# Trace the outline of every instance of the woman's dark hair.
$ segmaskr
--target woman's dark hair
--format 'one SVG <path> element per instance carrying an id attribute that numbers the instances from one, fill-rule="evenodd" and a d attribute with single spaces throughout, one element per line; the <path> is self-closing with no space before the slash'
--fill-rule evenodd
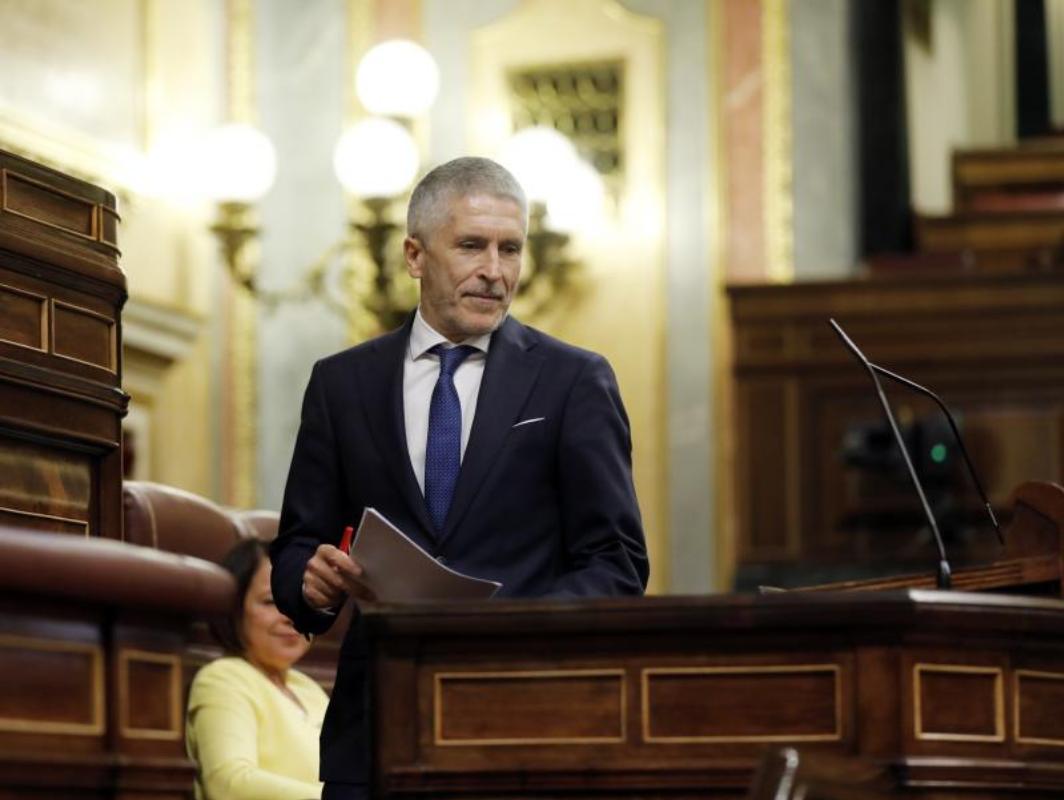
<path id="1" fill-rule="evenodd" d="M 232 574 L 236 583 L 236 589 L 233 605 L 227 617 L 216 619 L 210 623 L 210 631 L 229 655 L 241 655 L 245 648 L 241 633 L 245 599 L 251 582 L 263 559 L 269 558 L 266 545 L 258 539 L 249 538 L 241 541 L 230 550 L 222 560 L 220 565 Z"/>

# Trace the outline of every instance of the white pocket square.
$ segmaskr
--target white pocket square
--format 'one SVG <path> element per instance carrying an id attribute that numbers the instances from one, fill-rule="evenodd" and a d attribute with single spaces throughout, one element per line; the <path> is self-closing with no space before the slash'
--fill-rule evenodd
<path id="1" fill-rule="evenodd" d="M 544 421 L 547 418 L 543 417 L 536 417 L 520 421 L 514 424 L 511 428 L 516 428 L 527 425 Z"/>

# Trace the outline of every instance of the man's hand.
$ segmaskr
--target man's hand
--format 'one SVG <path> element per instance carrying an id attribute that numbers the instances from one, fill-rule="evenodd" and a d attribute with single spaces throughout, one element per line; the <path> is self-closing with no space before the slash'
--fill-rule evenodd
<path id="1" fill-rule="evenodd" d="M 363 568 L 351 557 L 332 545 L 323 544 L 319 546 L 307 564 L 303 578 L 303 594 L 306 601 L 310 606 L 319 610 L 334 610 L 340 607 L 349 594 L 361 599 L 371 601 L 375 599 L 374 595 L 360 580 L 363 574 Z"/>

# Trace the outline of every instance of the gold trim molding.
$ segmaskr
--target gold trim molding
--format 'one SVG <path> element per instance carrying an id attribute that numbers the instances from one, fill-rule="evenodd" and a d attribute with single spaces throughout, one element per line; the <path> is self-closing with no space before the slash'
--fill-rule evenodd
<path id="1" fill-rule="evenodd" d="M 98 736 L 105 732 L 103 652 L 99 645 L 85 643 L 69 642 L 8 635 L 0 635 L 0 646 L 34 652 L 55 653 L 75 653 L 89 656 L 91 676 L 89 688 L 90 723 L 53 722 L 13 717 L 0 717 L 0 731 L 36 734 L 60 734 L 84 736 Z"/>
<path id="2" fill-rule="evenodd" d="M 1021 735 L 1021 721 L 1020 682 L 1021 678 L 1030 678 L 1036 680 L 1049 680 L 1064 681 L 1064 673 L 1032 670 L 1016 669 L 1014 674 L 1012 698 L 1014 713 L 1014 738 L 1017 744 L 1034 745 L 1041 745 L 1057 747 L 1064 747 L 1064 738 L 1025 737 Z"/>
<path id="3" fill-rule="evenodd" d="M 129 739 L 174 741 L 182 738 L 181 669 L 181 661 L 178 655 L 130 649 L 121 649 L 118 658 L 118 695 L 120 736 Z M 131 692 L 129 682 L 129 664 L 133 661 L 152 664 L 163 664 L 170 667 L 169 695 L 169 711 L 171 727 L 165 729 L 143 728 L 133 728 L 129 722 L 129 716 Z"/>
<path id="4" fill-rule="evenodd" d="M 257 505 L 258 405 L 257 401 L 258 347 L 257 302 L 226 279 L 221 301 L 224 311 L 224 337 L 226 344 L 223 368 L 228 376 L 223 382 L 223 391 L 228 390 L 222 414 L 223 448 L 221 494 L 226 504 L 248 508 Z M 228 0 L 226 7 L 227 110 L 230 122 L 253 122 L 257 116 L 255 101 L 254 5 L 252 0 Z"/>
<path id="5" fill-rule="evenodd" d="M 1004 683 L 1004 670 L 999 667 L 991 667 L 918 663 L 913 665 L 913 690 L 914 738 L 919 741 L 986 742 L 1005 742 Z M 966 734 L 938 732 L 924 732 L 921 703 L 921 673 L 928 673 L 993 676 L 994 680 L 994 734 Z"/>
<path id="6" fill-rule="evenodd" d="M 842 694 L 841 667 L 837 664 L 801 664 L 796 665 L 743 666 L 729 667 L 664 667 L 643 669 L 641 675 L 642 741 L 655 744 L 727 743 L 840 741 L 842 737 Z M 788 734 L 689 736 L 651 736 L 650 729 L 649 678 L 655 675 L 732 675 L 755 674 L 803 674 L 816 672 L 831 674 L 834 685 L 834 732 L 827 734 Z"/>
<path id="7" fill-rule="evenodd" d="M 578 669 L 574 670 L 544 670 L 435 673 L 433 692 L 433 736 L 435 745 L 446 747 L 457 746 L 544 745 L 583 744 L 622 744 L 627 738 L 627 708 L 626 675 L 624 669 Z M 476 739 L 444 739 L 442 729 L 443 719 L 442 680 L 507 680 L 569 678 L 597 678 L 618 678 L 620 716 L 619 721 L 620 733 L 619 737 L 559 737 Z"/>
<path id="8" fill-rule="evenodd" d="M 768 275 L 774 281 L 791 282 L 794 277 L 793 213 L 793 162 L 791 108 L 791 91 L 792 81 L 790 55 L 788 0 L 762 0 L 762 53 L 764 76 L 764 121 L 763 144 L 764 172 L 764 219 L 766 264 Z"/>
<path id="9" fill-rule="evenodd" d="M 4 212 L 91 242 L 111 243 L 101 240 L 101 205 L 89 202 L 82 198 L 14 171 L 4 168 L 0 173 L 0 207 Z M 74 228 L 61 225 L 53 221 L 21 211 L 9 204 L 9 191 L 8 184 L 11 178 L 15 178 L 48 194 L 62 197 L 85 209 L 88 213 L 89 233 L 85 233 Z"/>
<path id="10" fill-rule="evenodd" d="M 0 513 L 9 513 L 13 515 L 26 517 L 54 522 L 60 522 L 82 530 L 86 538 L 89 536 L 89 531 L 90 527 L 87 521 L 55 515 L 18 509 L 4 505 L 0 505 Z"/>
<path id="11" fill-rule="evenodd" d="M 0 292 L 4 292 L 25 297 L 35 301 L 39 301 L 39 334 L 41 343 L 40 347 L 35 346 L 0 337 L 0 341 L 12 346 L 19 347 L 43 353 L 48 353 L 50 347 L 49 340 L 48 307 L 49 299 L 47 295 L 39 294 L 22 288 L 0 283 Z"/>
<path id="12" fill-rule="evenodd" d="M 51 310 L 50 318 L 51 330 L 51 353 L 56 357 L 104 370 L 116 376 L 118 367 L 117 345 L 117 326 L 114 319 L 88 308 L 52 298 L 50 302 Z M 56 335 L 55 329 L 58 309 L 62 309 L 81 316 L 93 318 L 105 324 L 108 330 L 108 358 L 109 362 L 107 366 L 65 354 L 55 349 Z"/>

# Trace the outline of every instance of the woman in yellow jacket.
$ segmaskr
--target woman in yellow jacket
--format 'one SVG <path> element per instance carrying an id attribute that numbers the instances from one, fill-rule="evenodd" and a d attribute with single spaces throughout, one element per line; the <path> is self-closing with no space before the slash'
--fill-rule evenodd
<path id="1" fill-rule="evenodd" d="M 306 653 L 309 644 L 274 606 L 270 586 L 270 565 L 264 545 L 255 539 L 238 543 L 222 563 L 237 579 L 237 602 L 231 617 L 214 626 L 214 632 L 231 655 L 217 660 L 200 669 L 191 685 L 186 724 L 186 743 L 189 756 L 197 764 L 196 800 L 306 800 L 320 798 L 322 786 L 318 780 L 319 734 L 329 698 L 313 680 L 291 667 Z"/>

